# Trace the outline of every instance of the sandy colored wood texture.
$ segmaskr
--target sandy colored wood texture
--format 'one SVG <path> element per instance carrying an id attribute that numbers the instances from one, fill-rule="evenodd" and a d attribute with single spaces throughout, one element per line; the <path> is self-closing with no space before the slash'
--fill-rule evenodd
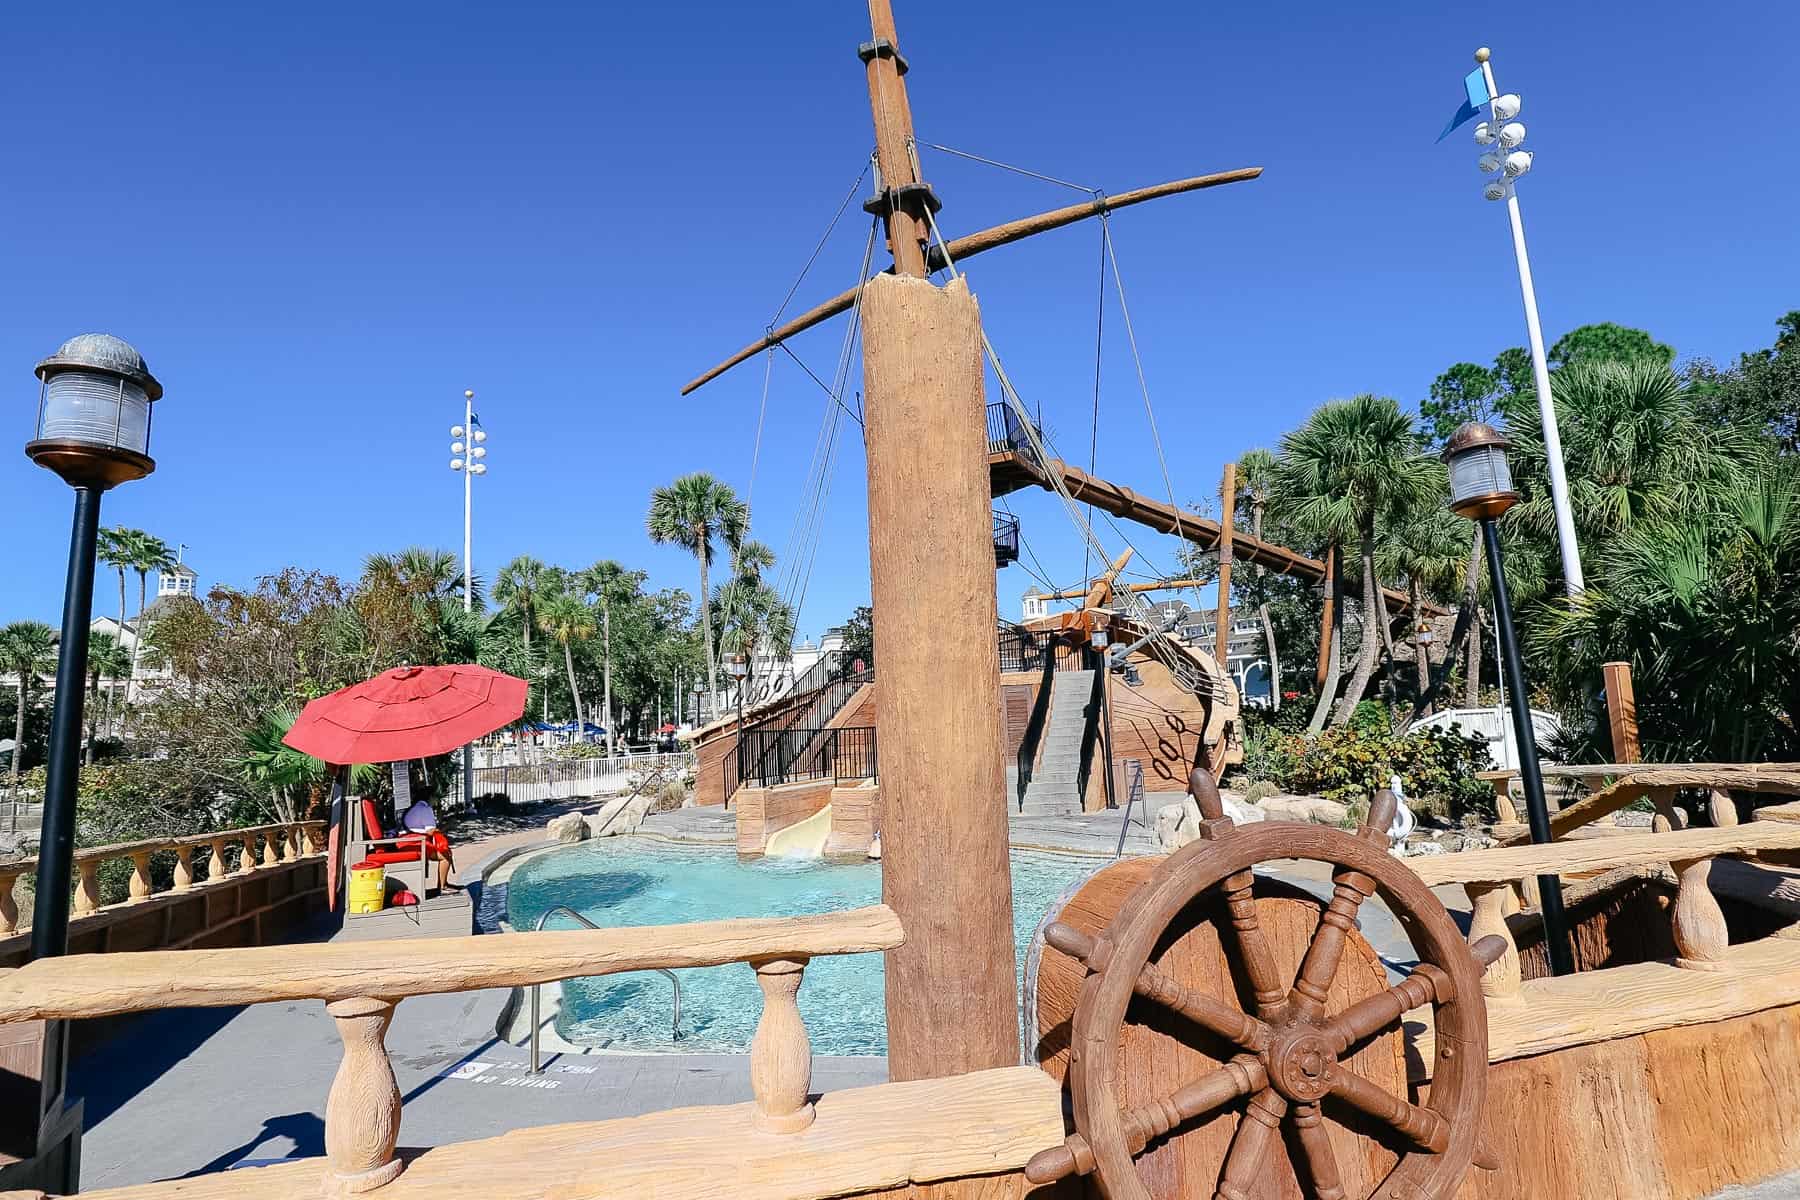
<path id="1" fill-rule="evenodd" d="M 1432 886 L 1449 883 L 1510 882 L 1545 873 L 1574 874 L 1627 866 L 1800 848 L 1800 828 L 1778 822 L 1754 822 L 1744 825 L 1721 828 L 1701 828 L 1665 833 L 1642 833 L 1540 845 L 1527 844 L 1405 860 L 1422 879 Z"/>
<path id="2" fill-rule="evenodd" d="M 36 961 L 0 977 L 0 1021 L 85 1018 L 176 1007 L 209 1007 L 304 999 L 340 1000 L 373 994 L 392 998 L 530 984 L 631 970 L 690 967 L 775 958 L 802 958 L 892 949 L 903 941 L 900 919 L 884 905 L 815 916 L 743 919 L 680 925 L 431 938 L 407 942 L 403 955 L 385 942 L 326 943 L 226 950 L 156 951 L 132 954 L 78 955 Z"/>
<path id="3" fill-rule="evenodd" d="M 1062 1139 L 1063 1127 L 1057 1084 L 1034 1067 L 1012 1067 L 945 1079 L 897 1083 L 825 1094 L 816 1100 L 816 1120 L 800 1133 L 772 1134 L 756 1129 L 754 1104 L 669 1110 L 630 1119 L 531 1128 L 488 1139 L 400 1153 L 406 1168 L 375 1194 L 386 1200 L 440 1200 L 459 1195 L 507 1200 L 578 1200 L 638 1196 L 669 1200 L 814 1200 L 939 1181 L 1016 1172 L 1035 1151 Z M 104 1200 L 316 1200 L 326 1162 L 317 1158 L 252 1169 L 83 1194 Z M 989 1195 L 983 1183 L 956 1195 Z"/>
<path id="4" fill-rule="evenodd" d="M 1492 1145 L 1502 1149 L 1498 1170 L 1471 1172 L 1456 1200 L 1693 1200 L 1732 1185 L 1759 1181 L 1800 1164 L 1800 1060 L 1775 1048 L 1793 1046 L 1800 1035 L 1800 1009 L 1789 1006 L 1693 1028 L 1656 1031 L 1501 1063 L 1492 1069 L 1483 1122 Z"/>
<path id="5" fill-rule="evenodd" d="M 1793 1004 L 1800 995 L 1800 940 L 1772 938 L 1727 948 L 1720 971 L 1699 971 L 1682 968 L 1671 961 L 1647 962 L 1557 978 L 1528 979 L 1519 988 L 1519 1003 L 1489 1005 L 1489 1062 L 1499 1062 L 1657 1031 L 1711 1024 Z M 1425 1077 L 1435 1048 L 1427 1009 L 1407 1014 L 1409 1072 L 1415 1081 Z M 1693 1046 L 1704 1045 L 1703 1035 L 1695 1032 Z"/>
<path id="6" fill-rule="evenodd" d="M 902 1081 L 1016 1063 L 1018 1035 L 990 500 L 987 481 L 981 332 L 978 305 L 963 278 L 941 289 L 922 279 L 883 275 L 864 288 L 864 374 L 872 603 L 876 659 L 880 664 L 880 763 L 883 810 L 883 898 L 912 933 L 886 960 L 889 1074 Z"/>
<path id="7" fill-rule="evenodd" d="M 1618 780 L 1551 815 L 1552 838 L 1561 840 L 1573 830 L 1624 808 L 1649 793 L 1684 788 L 1719 789 L 1800 794 L 1800 763 L 1697 763 L 1689 764 L 1615 764 L 1580 769 L 1583 778 L 1599 774 L 1618 774 Z M 1512 833 L 1506 840 L 1508 845 L 1529 843 L 1529 832 Z M 1545 776 L 1577 776 L 1576 768 L 1546 769 Z"/>

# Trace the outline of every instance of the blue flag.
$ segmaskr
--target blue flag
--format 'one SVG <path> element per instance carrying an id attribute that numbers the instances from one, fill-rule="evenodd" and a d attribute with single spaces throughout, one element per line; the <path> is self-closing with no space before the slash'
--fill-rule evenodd
<path id="1" fill-rule="evenodd" d="M 1477 116 L 1482 106 L 1491 100 L 1483 70 L 1478 67 L 1464 78 L 1466 98 L 1436 140 L 1440 142 L 1456 129 Z"/>

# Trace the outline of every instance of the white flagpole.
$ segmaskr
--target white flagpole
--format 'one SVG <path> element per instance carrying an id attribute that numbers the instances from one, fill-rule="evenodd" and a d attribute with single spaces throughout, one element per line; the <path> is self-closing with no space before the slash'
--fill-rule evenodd
<path id="1" fill-rule="evenodd" d="M 1514 179 L 1505 177 L 1505 196 L 1521 289 L 1544 441 L 1561 562 L 1567 595 L 1574 597 L 1586 590 L 1570 503 L 1564 462 L 1532 276 Z M 1494 103 L 1500 95 L 1490 61 L 1490 50 L 1484 46 L 1474 53 L 1489 91 L 1491 127 L 1496 133 L 1503 124 Z"/>

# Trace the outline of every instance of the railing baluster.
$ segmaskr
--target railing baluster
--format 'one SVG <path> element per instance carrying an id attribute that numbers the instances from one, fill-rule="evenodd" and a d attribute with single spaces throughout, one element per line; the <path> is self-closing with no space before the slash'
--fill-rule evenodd
<path id="1" fill-rule="evenodd" d="M 325 1007 L 337 1024 L 344 1046 L 344 1055 L 329 1092 L 325 1122 L 325 1145 L 329 1165 L 324 1182 L 326 1196 L 346 1196 L 372 1191 L 397 1177 L 403 1165 L 394 1153 L 400 1127 L 402 1100 L 383 1040 L 397 1003 L 393 1000 L 368 997 L 332 1001 Z"/>
<path id="2" fill-rule="evenodd" d="M 152 887 L 150 873 L 150 862 L 152 851 L 148 849 L 134 850 L 130 855 L 133 865 L 133 870 L 129 882 L 129 903 L 135 904 L 144 902 L 150 898 Z"/>
<path id="3" fill-rule="evenodd" d="M 77 915 L 84 915 L 97 910 L 100 906 L 100 893 L 97 875 L 100 862 L 97 858 L 77 861 L 78 883 L 73 902 L 73 912 Z"/>
<path id="4" fill-rule="evenodd" d="M 241 875 L 251 873 L 257 869 L 257 860 L 259 840 L 259 834 L 253 830 L 241 836 L 242 852 L 238 869 L 236 873 Z"/>
<path id="5" fill-rule="evenodd" d="M 778 1133 L 798 1132 L 812 1124 L 815 1115 L 810 1096 L 812 1054 L 808 1035 L 796 1003 L 806 961 L 802 959 L 773 959 L 753 963 L 764 998 L 763 1012 L 750 1048 L 750 1076 L 756 1111 L 753 1122 L 757 1129 Z"/>
<path id="6" fill-rule="evenodd" d="M 1674 938 L 1678 952 L 1678 965 L 1687 969 L 1718 971 L 1727 969 L 1728 930 L 1724 915 L 1710 888 L 1711 858 L 1703 858 L 1671 863 L 1678 877 L 1679 885 L 1672 916 Z"/>
<path id="7" fill-rule="evenodd" d="M 261 862 L 261 867 L 268 868 L 276 866 L 281 859 L 281 851 L 282 831 L 280 827 L 268 827 L 263 830 L 263 854 Z"/>
<path id="8" fill-rule="evenodd" d="M 16 900 L 14 896 L 14 887 L 20 872 L 0 872 L 0 935 L 10 934 L 16 931 L 18 912 Z"/>
<path id="9" fill-rule="evenodd" d="M 221 838 L 213 838 L 210 843 L 211 857 L 208 866 L 207 882 L 212 883 L 220 881 L 228 874 L 225 850 L 229 843 L 227 839 Z"/>
<path id="10" fill-rule="evenodd" d="M 193 867 L 193 857 L 195 849 L 193 845 L 183 844 L 175 847 L 176 861 L 173 882 L 173 891 L 189 891 L 194 886 Z"/>
<path id="11" fill-rule="evenodd" d="M 1515 941 L 1505 918 L 1506 899 L 1511 893 L 1511 885 L 1504 883 L 1469 883 L 1464 886 L 1472 902 L 1472 921 L 1468 940 L 1472 944 L 1487 936 L 1498 936 L 1506 943 L 1506 949 L 1503 955 L 1484 970 L 1480 988 L 1489 1003 L 1510 1004 L 1522 1003 L 1521 989 L 1522 973 Z"/>

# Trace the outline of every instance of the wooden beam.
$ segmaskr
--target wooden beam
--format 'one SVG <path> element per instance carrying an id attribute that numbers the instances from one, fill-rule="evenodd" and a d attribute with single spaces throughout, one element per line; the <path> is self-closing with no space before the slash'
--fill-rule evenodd
<path id="1" fill-rule="evenodd" d="M 1522 982 L 1517 1003 L 1488 1005 L 1488 1047 L 1490 1064 L 1661 1030 L 1711 1023 L 1794 1004 L 1800 995 L 1800 941 L 1776 937 L 1728 948 L 1721 971 L 1698 971 L 1681 968 L 1670 961 L 1644 962 Z M 1407 1015 L 1409 1077 L 1416 1083 L 1428 1079 L 1436 1055 L 1428 1005 Z"/>
<path id="2" fill-rule="evenodd" d="M 1753 822 L 1745 825 L 1623 835 L 1537 845 L 1525 844 L 1408 860 L 1408 865 L 1430 886 L 1454 883 L 1507 883 L 1542 874 L 1571 874 L 1630 866 L 1697 860 L 1722 855 L 1754 854 L 1763 851 L 1800 849 L 1800 827 L 1780 822 Z"/>
<path id="3" fill-rule="evenodd" d="M 1258 166 L 1181 179 L 1141 188 L 1079 204 L 1048 211 L 948 240 L 949 256 L 958 264 L 980 253 L 1114 210 L 1160 198 L 1253 179 L 1263 172 Z M 686 395 L 744 361 L 852 307 L 860 288 L 851 288 L 798 315 L 685 384 L 680 393 Z M 934 251 L 931 264 L 935 270 L 942 255 Z"/>
<path id="4" fill-rule="evenodd" d="M 913 124 L 890 0 L 867 0 L 873 41 L 863 48 L 871 111 L 874 123 L 879 186 L 889 198 L 920 183 L 913 146 Z M 930 232 L 914 204 L 890 203 L 883 213 L 896 274 L 923 278 L 927 273 L 924 248 Z"/>
<path id="5" fill-rule="evenodd" d="M 1222 666 L 1227 666 L 1230 635 L 1230 583 L 1232 566 L 1236 494 L 1236 462 L 1230 460 L 1225 464 L 1221 487 L 1222 514 L 1218 542 L 1219 575 L 1217 584 L 1215 660 Z"/>
<path id="6" fill-rule="evenodd" d="M 1122 485 L 1092 475 L 1061 460 L 1052 460 L 1042 472 L 1033 466 L 1028 469 L 1034 483 L 1052 491 L 1049 475 L 1060 475 L 1072 498 L 1166 534 L 1177 534 L 1206 551 L 1219 548 L 1222 530 L 1219 522 L 1176 508 L 1164 501 L 1153 499 Z M 1234 560 L 1252 562 L 1278 572 L 1314 582 L 1326 579 L 1326 564 L 1281 545 L 1236 530 L 1232 539 Z M 1007 469 L 1024 465 L 1024 458 L 1012 452 L 989 454 L 990 471 L 996 467 Z M 1393 612 L 1411 611 L 1411 599 L 1404 590 L 1387 588 L 1385 592 Z M 1426 601 L 1422 609 L 1429 615 L 1444 615 L 1448 610 Z"/>
<path id="7" fill-rule="evenodd" d="M 1339 553 L 1336 545 L 1330 545 L 1327 549 L 1321 581 L 1323 585 L 1323 601 L 1315 675 L 1315 687 L 1323 689 L 1326 684 L 1330 667 L 1338 586 Z"/>
<path id="8" fill-rule="evenodd" d="M 527 1200 L 583 1200 L 638 1195 L 664 1200 L 814 1200 L 1017 1171 L 1036 1152 L 1064 1137 L 1059 1085 L 1036 1067 L 1015 1066 L 948 1079 L 886 1084 L 827 1093 L 816 1100 L 816 1120 L 801 1133 L 774 1135 L 756 1129 L 753 1104 L 680 1108 L 609 1121 L 556 1124 L 516 1130 L 491 1138 L 400 1152 L 406 1165 L 397 1177 L 369 1194 L 387 1200 L 438 1200 L 457 1195 Z M 304 1157 L 267 1166 L 82 1193 L 91 1200 L 318 1200 L 326 1160 Z"/>
<path id="9" fill-rule="evenodd" d="M 868 284 L 864 304 L 865 429 L 875 650 L 880 671 L 883 897 L 912 932 L 906 944 L 888 954 L 886 975 L 889 1074 L 895 1080 L 932 1077 L 1017 1063 L 1019 1040 L 1003 746 L 1001 737 L 995 589 L 983 408 L 983 356 L 978 305 L 963 278 L 940 290 L 926 280 L 887 275 Z"/>
<path id="10" fill-rule="evenodd" d="M 328 1001 L 374 995 L 392 998 L 533 984 L 627 971 L 707 966 L 758 959 L 799 958 L 888 950 L 903 943 L 900 920 L 887 906 L 871 907 L 814 916 L 741 919 L 674 925 L 419 939 L 399 947 L 387 941 L 76 955 L 37 960 L 0 976 L 0 1023 L 41 1019 L 81 1019 L 181 1007 L 210 1007 L 311 999 Z"/>
<path id="11" fill-rule="evenodd" d="M 1653 791 L 1670 792 L 1679 788 L 1724 789 L 1800 794 L 1800 763 L 1768 763 L 1760 764 L 1654 764 L 1631 769 L 1621 763 L 1618 780 L 1551 815 L 1551 838 L 1561 839 L 1574 830 L 1620 810 Z M 1591 775 L 1593 770 L 1545 769 L 1546 779 L 1562 775 Z M 1502 846 L 1529 843 L 1529 831 L 1521 831 L 1502 840 Z"/>
<path id="12" fill-rule="evenodd" d="M 1111 599 L 1116 578 L 1134 555 L 1134 550 L 1128 546 L 1109 564 L 1107 569 L 1093 583 L 1085 594 L 1083 608 L 1088 609 L 1104 607 Z"/>

